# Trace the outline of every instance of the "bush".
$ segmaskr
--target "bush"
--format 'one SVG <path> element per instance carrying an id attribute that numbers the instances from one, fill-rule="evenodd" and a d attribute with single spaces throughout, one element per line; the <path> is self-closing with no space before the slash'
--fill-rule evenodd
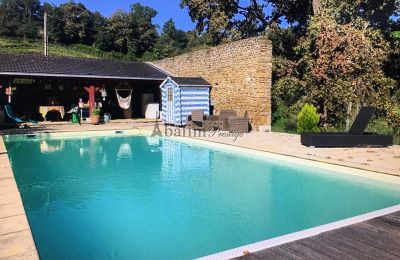
<path id="1" fill-rule="evenodd" d="M 297 117 L 297 131 L 298 133 L 309 132 L 320 132 L 318 125 L 320 121 L 320 116 L 317 112 L 317 108 L 314 106 L 310 104 L 305 104 L 301 110 Z"/>
<path id="2" fill-rule="evenodd" d="M 297 118 L 297 114 L 300 109 L 285 106 L 282 102 L 281 102 L 277 104 L 272 116 L 273 121 L 273 125 L 272 125 L 274 133 L 275 132 L 281 132 L 296 133 L 297 131 L 297 122 L 296 124 Z"/>

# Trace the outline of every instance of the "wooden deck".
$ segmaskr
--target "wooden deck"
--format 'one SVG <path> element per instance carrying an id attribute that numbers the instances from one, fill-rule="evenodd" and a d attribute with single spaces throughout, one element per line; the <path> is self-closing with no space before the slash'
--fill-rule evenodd
<path id="1" fill-rule="evenodd" d="M 381 260 L 388 259 L 400 259 L 400 211 L 392 214 L 327 232 L 321 234 L 313 237 L 303 239 L 254 253 L 248 256 L 237 258 L 241 260 L 280 259 L 336 259 L 340 260 L 351 259 L 377 259 Z"/>

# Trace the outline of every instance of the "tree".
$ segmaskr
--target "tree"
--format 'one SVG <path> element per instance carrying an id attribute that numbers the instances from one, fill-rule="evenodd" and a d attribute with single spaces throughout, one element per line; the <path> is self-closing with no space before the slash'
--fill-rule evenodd
<path id="1" fill-rule="evenodd" d="M 60 8 L 56 7 L 56 6 L 45 3 L 43 7 L 43 9 L 48 15 L 48 36 L 50 41 L 57 43 L 66 43 L 66 40 L 64 30 L 65 23 L 64 19 L 63 14 Z"/>
<path id="2" fill-rule="evenodd" d="M 291 24 L 297 24 L 301 27 L 305 27 L 313 12 L 313 7 L 319 9 L 321 5 L 320 0 L 251 0 L 247 1 L 233 0 L 181 0 L 181 8 L 185 7 L 189 9 L 189 14 L 193 20 L 197 23 L 196 27 L 198 32 L 209 32 L 212 44 L 217 44 L 224 40 L 232 40 L 250 37 L 258 35 L 266 31 L 269 26 L 274 23 L 280 23 L 284 17 Z"/>
<path id="3" fill-rule="evenodd" d="M 233 0 L 181 0 L 181 7 L 187 7 L 192 20 L 196 22 L 196 28 L 199 33 L 206 32 L 210 33 L 211 43 L 217 44 L 225 40 L 232 40 L 259 35 L 263 33 L 274 23 L 279 23 L 284 19 L 291 24 L 304 30 L 306 29 L 313 14 L 318 14 L 323 8 L 330 8 L 336 10 L 337 16 L 337 21 L 342 24 L 345 24 L 357 17 L 362 17 L 365 21 L 369 21 L 368 26 L 382 28 L 386 28 L 393 16 L 399 15 L 398 11 L 400 3 L 396 0 L 384 0 L 380 1 L 372 0 L 266 0 L 251 0 L 247 1 Z"/>
<path id="4" fill-rule="evenodd" d="M 371 104 L 383 111 L 390 107 L 390 94 L 394 87 L 394 81 L 386 77 L 382 68 L 387 56 L 388 45 L 379 31 L 373 29 L 359 28 L 352 24 L 341 25 L 327 12 L 323 12 L 313 18 L 309 27 L 308 32 L 298 49 L 304 54 L 299 64 L 305 67 L 304 79 L 306 84 L 308 98 L 321 104 L 323 113 L 322 118 L 325 126 L 329 125 L 329 117 L 337 118 L 343 113 L 346 118 L 346 125 L 349 126 L 350 119 L 355 115 L 363 104 Z"/>
<path id="5" fill-rule="evenodd" d="M 41 23 L 42 19 L 42 7 L 40 4 L 39 0 L 2 0 L 0 3 L 0 34 L 7 36 L 29 38 L 38 38 L 39 27 Z"/>
<path id="6" fill-rule="evenodd" d="M 113 49 L 124 54 L 129 56 L 129 58 L 134 59 L 141 56 L 146 52 L 150 50 L 154 47 L 158 34 L 157 36 L 156 26 L 151 22 L 157 13 L 155 10 L 149 7 L 143 6 L 137 3 L 132 5 L 130 11 L 128 12 L 121 10 L 116 11 L 107 22 L 107 26 L 101 30 L 103 31 L 99 34 L 99 38 L 96 42 L 96 45 L 105 50 L 109 50 L 111 47 L 111 40 L 113 43 Z"/>
<path id="7" fill-rule="evenodd" d="M 96 37 L 95 46 L 100 50 L 105 52 L 109 52 L 114 51 L 115 46 L 114 44 L 114 40 L 113 36 L 110 31 L 106 28 L 105 28 L 99 32 Z"/>
<path id="8" fill-rule="evenodd" d="M 59 9 L 62 14 L 64 23 L 64 43 L 69 43 L 67 44 L 76 43 L 86 44 L 88 45 L 92 44 L 94 40 L 94 35 L 97 32 L 93 30 L 94 24 L 94 16 L 84 5 L 80 3 L 68 2 L 68 3 L 60 5 Z"/>
<path id="9" fill-rule="evenodd" d="M 175 25 L 175 23 L 173 19 L 169 19 L 164 25 L 162 29 L 162 33 L 161 37 L 164 40 L 174 48 L 181 50 L 185 49 L 187 47 L 188 41 L 186 34 L 183 30 L 178 30 Z"/>
<path id="10" fill-rule="evenodd" d="M 127 45 L 130 32 L 128 17 L 128 15 L 125 11 L 121 10 L 117 10 L 110 18 L 108 22 L 108 27 L 104 30 L 114 36 L 113 37 L 114 45 L 115 50 L 124 54 L 128 54 L 128 45 Z"/>
<path id="11" fill-rule="evenodd" d="M 346 24 L 360 18 L 365 22 L 365 26 L 368 27 L 378 28 L 384 30 L 391 28 L 392 19 L 395 17 L 398 17 L 400 8 L 400 2 L 397 0 L 382 0 L 378 1 L 374 0 L 360 0 L 356 1 L 352 0 L 325 0 L 324 5 L 325 8 L 330 8 L 335 11 L 335 16 L 338 23 L 342 24 Z"/>
<path id="12" fill-rule="evenodd" d="M 163 25 L 161 36 L 157 40 L 154 50 L 156 57 L 160 59 L 172 56 L 178 54 L 182 51 L 187 48 L 189 41 L 187 37 L 185 31 L 179 30 L 175 27 L 175 23 L 171 18 Z"/>
<path id="13" fill-rule="evenodd" d="M 156 26 L 151 22 L 157 14 L 157 11 L 152 8 L 136 3 L 131 6 L 131 10 L 128 16 L 129 22 L 129 28 L 128 47 L 130 55 L 142 55 L 153 47 L 156 41 L 157 35 Z"/>

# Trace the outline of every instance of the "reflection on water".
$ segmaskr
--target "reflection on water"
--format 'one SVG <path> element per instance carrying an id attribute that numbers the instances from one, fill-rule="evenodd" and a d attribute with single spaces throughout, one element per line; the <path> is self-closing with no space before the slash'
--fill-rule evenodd
<path id="1" fill-rule="evenodd" d="M 7 142 L 7 148 L 40 256 L 42 260 L 57 259 L 190 259 L 341 219 L 400 203 L 399 188 L 354 177 L 350 183 L 345 178 L 310 169 L 205 149 L 168 140 L 145 137 L 122 137 L 111 138 L 88 138 L 80 139 Z"/>
<path id="2" fill-rule="evenodd" d="M 122 143 L 120 146 L 117 156 L 117 160 L 119 160 L 123 158 L 132 158 L 133 153 L 132 150 L 131 145 L 128 143 Z"/>
<path id="3" fill-rule="evenodd" d="M 42 140 L 44 141 L 40 141 L 40 149 L 41 153 L 52 153 L 60 151 L 62 151 L 64 148 L 65 141 L 64 140 L 54 141 L 51 142 L 51 144 L 50 146 L 46 140 Z"/>

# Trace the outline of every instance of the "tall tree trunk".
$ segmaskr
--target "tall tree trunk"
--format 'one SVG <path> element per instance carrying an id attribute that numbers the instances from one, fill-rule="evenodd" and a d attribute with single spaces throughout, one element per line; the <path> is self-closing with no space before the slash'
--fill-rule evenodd
<path id="1" fill-rule="evenodd" d="M 321 0 L 312 0 L 313 14 L 316 15 L 319 13 L 322 7 L 321 2 Z"/>
<path id="2" fill-rule="evenodd" d="M 323 121 L 323 126 L 326 130 L 328 126 L 328 114 L 327 101 L 328 100 L 324 99 L 323 106 L 323 117 L 322 115 Z"/>
<path id="3" fill-rule="evenodd" d="M 353 102 L 350 101 L 348 104 L 346 114 L 347 114 L 346 117 L 346 130 L 347 132 L 350 128 L 350 120 L 352 116 L 351 110 L 352 111 Z"/>

